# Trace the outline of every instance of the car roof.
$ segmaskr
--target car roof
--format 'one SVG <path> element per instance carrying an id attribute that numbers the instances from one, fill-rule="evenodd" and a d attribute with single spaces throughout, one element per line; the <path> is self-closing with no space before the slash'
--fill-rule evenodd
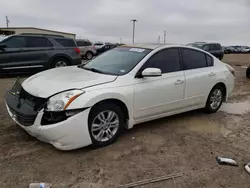
<path id="1" fill-rule="evenodd" d="M 131 44 L 121 45 L 124 47 L 139 48 L 152 49 L 152 50 L 157 48 L 165 46 L 168 47 L 183 47 L 183 45 L 166 44 L 151 44 L 147 43 L 149 44 Z"/>
<path id="2" fill-rule="evenodd" d="M 86 39 L 76 39 L 76 41 L 81 41 L 88 42 L 92 42 L 90 40 Z"/>
<path id="3" fill-rule="evenodd" d="M 62 35 L 45 34 L 41 34 L 39 33 L 35 34 L 31 33 L 23 33 L 19 34 L 15 34 L 10 36 L 18 36 L 33 37 L 45 37 L 49 38 L 62 39 L 67 39 L 74 40 L 71 38 L 62 36 Z"/>

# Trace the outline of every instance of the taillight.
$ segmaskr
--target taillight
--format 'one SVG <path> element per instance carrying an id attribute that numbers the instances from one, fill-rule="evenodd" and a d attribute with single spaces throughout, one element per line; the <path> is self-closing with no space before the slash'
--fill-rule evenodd
<path id="1" fill-rule="evenodd" d="M 95 50 L 96 50 L 95 46 L 93 44 L 92 49 Z"/>
<path id="2" fill-rule="evenodd" d="M 74 48 L 74 51 L 78 54 L 80 54 L 80 49 L 78 48 Z"/>
<path id="3" fill-rule="evenodd" d="M 231 73 L 235 76 L 235 72 L 234 68 L 227 64 L 226 65 L 226 66 Z"/>

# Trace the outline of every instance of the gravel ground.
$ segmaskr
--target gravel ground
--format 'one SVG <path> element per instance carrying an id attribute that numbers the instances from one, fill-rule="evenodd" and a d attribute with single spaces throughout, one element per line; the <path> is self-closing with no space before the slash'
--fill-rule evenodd
<path id="1" fill-rule="evenodd" d="M 13 82 L 14 78 L 2 78 L 0 84 L 0 170 L 1 174 L 0 179 L 0 187 L 3 188 L 26 188 L 32 182 L 46 182 L 53 183 L 53 187 L 62 188 L 66 188 L 70 187 L 77 188 L 103 188 L 118 187 L 119 185 L 131 182 L 180 172 L 184 173 L 183 177 L 172 180 L 147 185 L 141 187 L 160 188 L 158 187 L 199 188 L 207 187 L 215 188 L 219 187 L 244 188 L 250 188 L 250 175 L 245 172 L 243 166 L 246 162 L 250 162 L 250 114 L 235 115 L 227 113 L 221 111 L 215 114 L 205 114 L 200 111 L 194 111 L 138 125 L 131 130 L 127 131 L 113 144 L 107 147 L 96 149 L 89 147 L 74 151 L 66 152 L 58 151 L 51 146 L 41 142 L 33 138 L 13 123 L 8 116 L 4 104 L 4 96 L 6 89 L 10 87 Z M 235 91 L 229 102 L 240 102 L 249 99 L 250 95 L 250 80 L 243 78 L 237 78 Z M 227 156 L 235 159 L 240 163 L 240 167 L 222 166 L 218 165 L 215 159 L 216 156 Z"/>

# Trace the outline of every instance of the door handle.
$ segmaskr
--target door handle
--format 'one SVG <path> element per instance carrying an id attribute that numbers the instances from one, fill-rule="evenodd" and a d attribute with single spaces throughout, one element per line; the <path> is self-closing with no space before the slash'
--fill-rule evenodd
<path id="1" fill-rule="evenodd" d="M 213 72 L 210 72 L 209 75 L 210 76 L 214 76 L 217 75 Z"/>
<path id="2" fill-rule="evenodd" d="M 177 80 L 175 83 L 175 85 L 183 84 L 185 82 L 182 80 Z"/>

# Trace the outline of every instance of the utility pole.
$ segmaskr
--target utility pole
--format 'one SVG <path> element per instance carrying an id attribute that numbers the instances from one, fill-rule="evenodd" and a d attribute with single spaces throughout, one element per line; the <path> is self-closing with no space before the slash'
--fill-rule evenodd
<path id="1" fill-rule="evenodd" d="M 139 21 L 135 19 L 130 20 L 133 22 L 133 40 L 132 40 L 134 44 L 135 40 L 135 23 Z"/>
<path id="2" fill-rule="evenodd" d="M 164 32 L 164 44 L 166 44 L 166 29 Z"/>
<path id="3" fill-rule="evenodd" d="M 7 15 L 6 18 L 6 26 L 8 29 L 10 21 L 9 20 Z"/>
<path id="4" fill-rule="evenodd" d="M 160 34 L 158 34 L 158 44 L 160 44 Z"/>

